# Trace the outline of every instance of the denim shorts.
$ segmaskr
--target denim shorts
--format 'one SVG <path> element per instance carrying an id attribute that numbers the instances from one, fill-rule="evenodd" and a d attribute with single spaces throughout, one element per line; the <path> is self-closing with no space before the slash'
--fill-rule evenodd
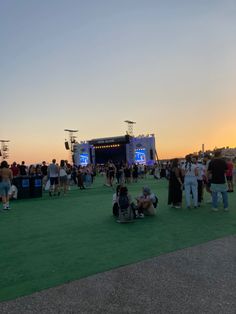
<path id="1" fill-rule="evenodd" d="M 0 183 L 0 196 L 4 197 L 8 196 L 11 184 L 10 186 L 10 183 L 7 181 L 3 181 L 1 182 Z"/>

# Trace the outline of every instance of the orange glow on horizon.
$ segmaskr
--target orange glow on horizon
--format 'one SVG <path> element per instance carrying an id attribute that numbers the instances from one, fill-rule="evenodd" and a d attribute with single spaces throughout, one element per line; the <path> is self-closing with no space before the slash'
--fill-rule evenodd
<path id="1" fill-rule="evenodd" d="M 21 152 L 10 150 L 10 157 L 7 161 L 11 163 L 15 161 L 20 164 L 24 160 L 27 165 L 33 164 L 40 163 L 45 160 L 49 164 L 54 157 L 59 163 L 61 159 L 70 160 L 70 152 L 62 148 L 55 150 L 51 152 L 39 150 L 34 150 L 30 152 L 24 151 L 26 152 Z M 197 152 L 201 150 L 201 146 L 197 147 L 195 146 L 183 148 L 179 150 L 175 148 L 171 149 L 168 145 L 158 146 L 157 144 L 157 151 L 159 160 L 165 159 L 180 158 L 184 158 L 187 154 Z M 232 148 L 236 147 L 235 142 L 233 146 L 233 141 L 231 142 L 220 142 L 216 145 L 205 145 L 205 150 L 212 150 L 216 147 L 226 147 L 228 146 Z"/>

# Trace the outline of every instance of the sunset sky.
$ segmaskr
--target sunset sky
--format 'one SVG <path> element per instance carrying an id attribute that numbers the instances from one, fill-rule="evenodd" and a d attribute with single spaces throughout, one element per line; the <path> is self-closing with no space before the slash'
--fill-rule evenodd
<path id="1" fill-rule="evenodd" d="M 203 142 L 206 148 L 226 146 L 236 147 L 236 0 L 230 0 L 72 0 L 0 0 L 0 104 L 1 108 L 0 139 L 10 139 L 10 162 L 25 160 L 27 164 L 44 160 L 49 161 L 54 157 L 58 159 L 68 158 L 68 153 L 64 150 L 65 128 L 79 129 L 78 140 L 125 134 L 126 130 L 125 119 L 136 120 L 135 135 L 152 133 L 156 135 L 157 150 L 160 158 L 178 157 L 190 152 L 200 150 Z"/>

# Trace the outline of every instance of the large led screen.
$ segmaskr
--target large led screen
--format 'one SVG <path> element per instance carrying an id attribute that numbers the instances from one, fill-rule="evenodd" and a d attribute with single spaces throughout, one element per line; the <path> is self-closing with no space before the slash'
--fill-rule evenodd
<path id="1" fill-rule="evenodd" d="M 80 156 L 80 165 L 85 166 L 89 163 L 89 157 L 88 153 L 81 153 Z"/>
<path id="2" fill-rule="evenodd" d="M 146 149 L 144 148 L 142 149 L 136 149 L 135 152 L 135 163 L 144 164 L 146 164 Z"/>

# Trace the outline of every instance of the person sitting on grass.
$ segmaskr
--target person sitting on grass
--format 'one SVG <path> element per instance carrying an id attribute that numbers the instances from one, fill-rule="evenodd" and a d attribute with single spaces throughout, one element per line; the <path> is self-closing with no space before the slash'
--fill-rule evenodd
<path id="1" fill-rule="evenodd" d="M 117 201 L 119 209 L 119 214 L 117 222 L 120 223 L 124 223 L 133 222 L 134 217 L 132 207 L 131 208 L 132 201 L 131 197 L 128 193 L 128 191 L 127 187 L 122 186 L 120 189 L 119 196 L 118 195 Z"/>
<path id="2" fill-rule="evenodd" d="M 156 213 L 156 209 L 158 201 L 158 200 L 154 193 L 152 193 L 149 187 L 143 187 L 142 193 L 137 199 L 138 217 L 139 218 L 143 218 L 144 216 L 145 215 L 150 216 L 154 216 Z"/>
<path id="3" fill-rule="evenodd" d="M 118 217 L 119 215 L 119 209 L 118 200 L 119 194 L 121 187 L 121 185 L 117 185 L 116 189 L 116 193 L 113 194 L 112 202 L 113 208 L 113 213 L 114 217 Z"/>

